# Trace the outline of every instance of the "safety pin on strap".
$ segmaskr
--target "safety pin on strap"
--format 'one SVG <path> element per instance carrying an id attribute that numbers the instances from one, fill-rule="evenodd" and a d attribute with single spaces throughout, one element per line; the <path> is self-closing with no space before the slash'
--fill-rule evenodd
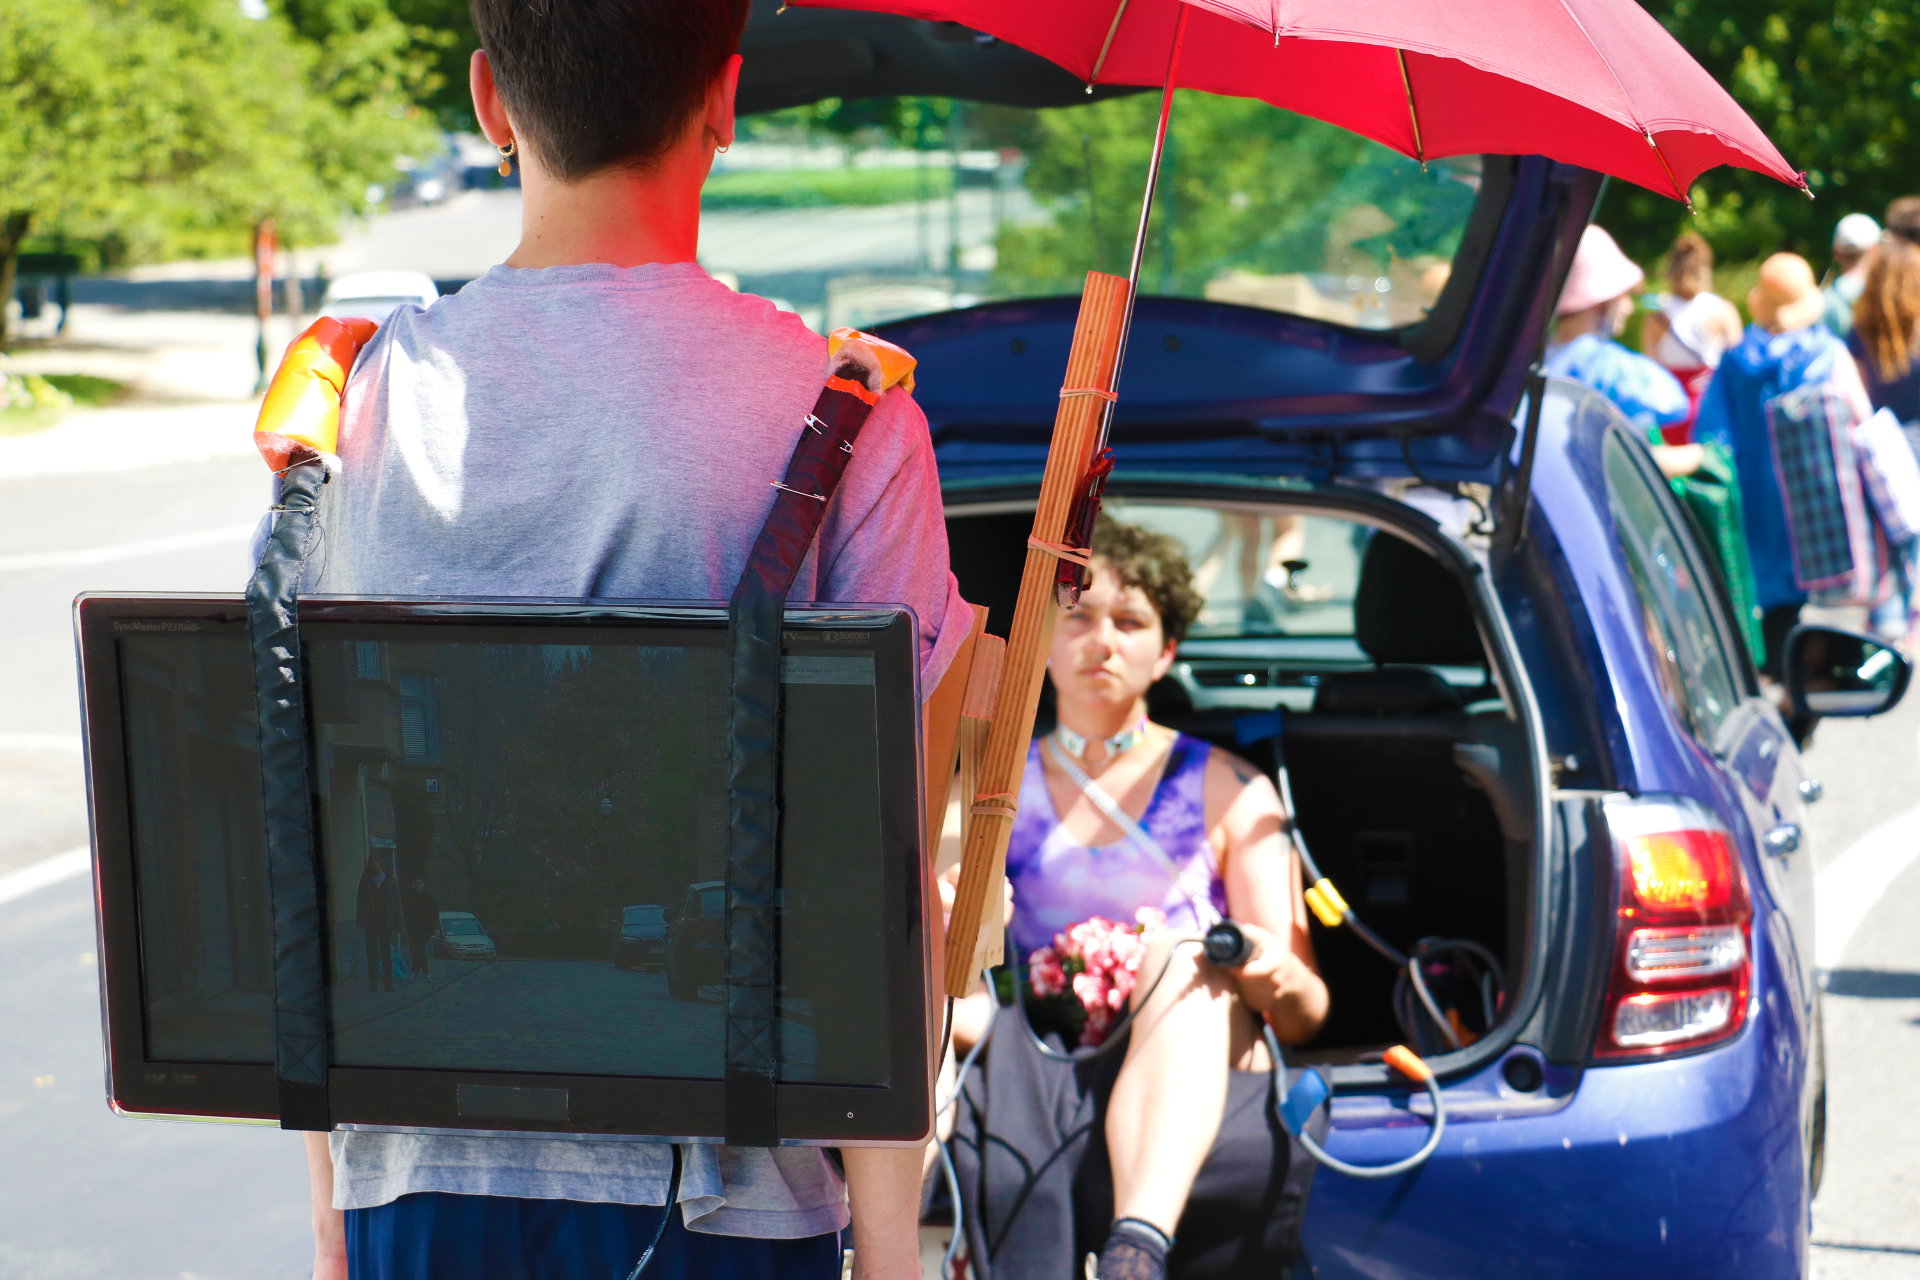
<path id="1" fill-rule="evenodd" d="M 1085 567 L 1091 567 L 1091 548 L 1075 548 L 1045 541 L 1030 535 L 1026 545 L 1031 549 L 1042 551 L 1063 560 Z"/>
<path id="2" fill-rule="evenodd" d="M 816 493 L 809 493 L 789 486 L 779 481 L 771 481 L 771 486 L 775 488 L 801 497 L 810 498 L 824 503 L 827 499 L 824 495 Z"/>
<path id="3" fill-rule="evenodd" d="M 813 430 L 818 434 L 826 434 L 826 424 L 814 414 L 810 412 L 806 416 L 803 424 Z"/>
<path id="4" fill-rule="evenodd" d="M 1009 792 L 976 795 L 970 809 L 971 814 L 979 816 L 991 816 L 1013 818 L 1017 813 L 1017 800 L 1014 794 Z"/>
<path id="5" fill-rule="evenodd" d="M 1059 394 L 1062 399 L 1073 397 L 1086 396 L 1094 397 L 1110 403 L 1117 403 L 1117 393 L 1097 387 L 1063 387 Z"/>

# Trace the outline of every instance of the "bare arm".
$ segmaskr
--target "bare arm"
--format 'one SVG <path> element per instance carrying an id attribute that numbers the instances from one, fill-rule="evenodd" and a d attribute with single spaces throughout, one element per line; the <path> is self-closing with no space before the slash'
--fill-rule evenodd
<path id="1" fill-rule="evenodd" d="M 333 1170 L 327 1134 L 309 1132 L 303 1134 L 311 1187 L 311 1214 L 315 1245 L 313 1280 L 349 1280 L 344 1235 L 344 1214 L 333 1206 Z"/>
<path id="2" fill-rule="evenodd" d="M 847 1179 L 848 1198 L 853 1220 L 854 1280 L 920 1280 L 918 1223 L 925 1148 L 848 1148 L 841 1148 Z"/>
<path id="3" fill-rule="evenodd" d="M 1286 834 L 1284 810 L 1272 782 L 1236 756 L 1217 750 L 1210 755 L 1206 788 L 1209 829 L 1222 859 L 1229 914 L 1247 929 L 1259 949 L 1236 976 L 1241 999 L 1257 1012 L 1267 1015 L 1283 1043 L 1300 1043 L 1315 1034 L 1325 1019 L 1330 999 L 1314 958 L 1298 858 Z"/>
<path id="4" fill-rule="evenodd" d="M 1640 345 L 1642 353 L 1651 355 L 1662 336 L 1666 334 L 1669 326 L 1664 315 L 1658 312 L 1650 312 L 1644 316 L 1641 332 Z"/>

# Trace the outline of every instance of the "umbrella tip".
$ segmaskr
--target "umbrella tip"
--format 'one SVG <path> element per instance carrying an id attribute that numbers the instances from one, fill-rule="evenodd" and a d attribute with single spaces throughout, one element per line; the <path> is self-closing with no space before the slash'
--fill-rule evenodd
<path id="1" fill-rule="evenodd" d="M 1086 95 L 1091 96 L 1094 91 L 1094 85 L 1092 81 L 1088 81 L 1085 86 L 1085 91 Z"/>

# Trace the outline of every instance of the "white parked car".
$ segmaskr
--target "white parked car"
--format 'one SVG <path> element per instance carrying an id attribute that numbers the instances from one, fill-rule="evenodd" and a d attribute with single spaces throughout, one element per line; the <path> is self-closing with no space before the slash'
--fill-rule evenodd
<path id="1" fill-rule="evenodd" d="M 440 927 L 431 940 L 434 951 L 443 959 L 493 959 L 497 951 L 495 941 L 488 936 L 484 927 L 472 913 L 457 911 L 443 911 L 439 913 Z"/>
<path id="2" fill-rule="evenodd" d="M 424 273 L 416 271 L 377 271 L 348 274 L 330 283 L 321 302 L 320 314 L 337 318 L 360 317 L 382 322 L 400 305 L 430 306 L 440 295 L 434 281 Z"/>

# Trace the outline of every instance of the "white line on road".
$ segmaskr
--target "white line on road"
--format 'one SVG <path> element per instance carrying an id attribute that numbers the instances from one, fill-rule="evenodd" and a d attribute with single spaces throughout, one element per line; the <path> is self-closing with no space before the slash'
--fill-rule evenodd
<path id="1" fill-rule="evenodd" d="M 249 523 L 106 546 L 60 551 L 23 553 L 0 557 L 0 572 L 87 566 L 243 540 L 251 536 L 257 525 Z"/>
<path id="2" fill-rule="evenodd" d="M 1816 965 L 1824 971 L 1838 967 L 1852 935 L 1895 880 L 1920 856 L 1920 806 L 1915 806 L 1869 830 L 1816 876 Z"/>
<path id="3" fill-rule="evenodd" d="M 87 872 L 91 866 L 90 849 L 83 846 L 53 856 L 25 867 L 0 875 L 0 903 L 9 902 Z"/>

